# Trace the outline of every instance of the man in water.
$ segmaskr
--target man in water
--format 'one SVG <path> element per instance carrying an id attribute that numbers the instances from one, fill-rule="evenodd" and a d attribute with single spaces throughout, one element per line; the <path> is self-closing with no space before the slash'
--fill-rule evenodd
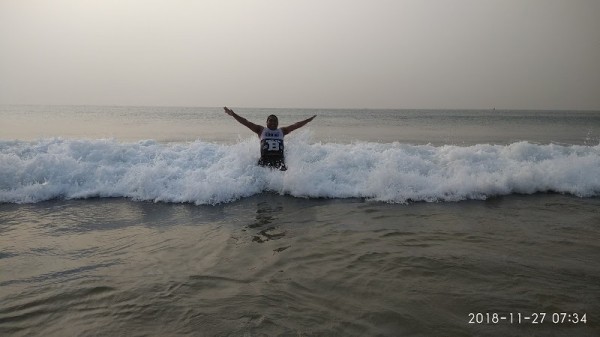
<path id="1" fill-rule="evenodd" d="M 305 125 L 314 119 L 316 115 L 304 120 L 285 127 L 278 128 L 278 118 L 274 115 L 268 116 L 266 126 L 257 125 L 238 115 L 231 109 L 224 107 L 225 113 L 235 118 L 240 123 L 247 127 L 259 136 L 261 148 L 261 156 L 258 162 L 259 165 L 279 169 L 283 171 L 287 170 L 284 158 L 284 136 L 297 129 Z"/>

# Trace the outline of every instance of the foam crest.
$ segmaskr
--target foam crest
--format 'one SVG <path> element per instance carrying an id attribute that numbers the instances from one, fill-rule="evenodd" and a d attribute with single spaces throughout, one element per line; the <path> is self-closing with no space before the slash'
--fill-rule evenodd
<path id="1" fill-rule="evenodd" d="M 198 141 L 189 143 L 165 144 L 149 140 L 135 143 L 122 143 L 115 140 L 87 140 L 45 139 L 34 142 L 0 141 L 0 203 L 31 203 L 57 198 L 121 197 L 159 202 L 207 204 L 227 203 L 237 199 L 268 191 L 308 198 L 363 198 L 396 203 L 412 201 L 455 201 L 469 199 L 483 199 L 493 196 L 517 193 L 558 192 L 584 197 L 600 196 L 600 146 L 566 146 L 554 144 L 542 145 L 520 142 L 508 145 L 440 146 L 361 142 L 349 144 L 331 143 L 311 143 L 309 132 L 301 132 L 287 139 L 286 153 L 288 172 L 283 172 L 257 167 L 258 143 L 255 137 L 239 141 L 235 144 L 223 144 Z"/>

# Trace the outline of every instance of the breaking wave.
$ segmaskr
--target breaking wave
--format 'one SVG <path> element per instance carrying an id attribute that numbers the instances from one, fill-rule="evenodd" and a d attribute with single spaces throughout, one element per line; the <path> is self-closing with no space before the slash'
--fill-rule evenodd
<path id="1" fill-rule="evenodd" d="M 241 140 L 234 144 L 223 144 L 199 141 L 189 143 L 167 144 L 150 140 L 133 143 L 125 143 L 110 139 L 94 140 L 52 138 L 33 142 L 15 141 L 0 141 L 0 203 L 30 203 L 59 198 L 70 199 L 100 197 L 121 197 L 159 202 L 207 204 L 225 203 L 267 191 L 307 198 L 363 198 L 394 203 L 414 201 L 457 201 L 518 193 L 557 192 L 583 197 L 600 196 L 600 145 L 590 146 L 550 144 L 541 145 L 524 142 L 502 145 L 481 144 L 470 146 L 446 145 L 442 146 L 363 142 L 347 143 L 312 143 L 306 131 L 286 141 L 287 172 L 274 171 L 256 166 L 259 151 L 256 137 Z"/>

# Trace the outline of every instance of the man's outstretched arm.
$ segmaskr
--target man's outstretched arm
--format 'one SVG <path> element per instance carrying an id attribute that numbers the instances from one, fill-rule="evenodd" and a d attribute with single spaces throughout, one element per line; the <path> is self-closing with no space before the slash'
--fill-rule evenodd
<path id="1" fill-rule="evenodd" d="M 293 124 L 289 126 L 283 127 L 280 129 L 283 131 L 284 135 L 286 135 L 299 128 L 305 125 L 311 121 L 317 116 L 315 115 L 307 119 Z"/>
<path id="2" fill-rule="evenodd" d="M 231 116 L 235 119 L 240 123 L 247 127 L 254 132 L 260 135 L 262 131 L 263 127 L 259 125 L 253 123 L 242 117 L 238 115 L 232 110 L 227 107 L 224 107 L 224 109 L 225 113 Z"/>

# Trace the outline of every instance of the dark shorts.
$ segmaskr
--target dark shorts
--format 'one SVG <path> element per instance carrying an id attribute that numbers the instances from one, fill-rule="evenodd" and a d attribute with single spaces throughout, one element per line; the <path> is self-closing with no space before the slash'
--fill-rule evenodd
<path id="1" fill-rule="evenodd" d="M 268 167 L 274 169 L 278 169 L 282 171 L 286 171 L 287 169 L 283 158 L 275 158 L 261 157 L 258 162 L 258 165 L 265 167 Z"/>

